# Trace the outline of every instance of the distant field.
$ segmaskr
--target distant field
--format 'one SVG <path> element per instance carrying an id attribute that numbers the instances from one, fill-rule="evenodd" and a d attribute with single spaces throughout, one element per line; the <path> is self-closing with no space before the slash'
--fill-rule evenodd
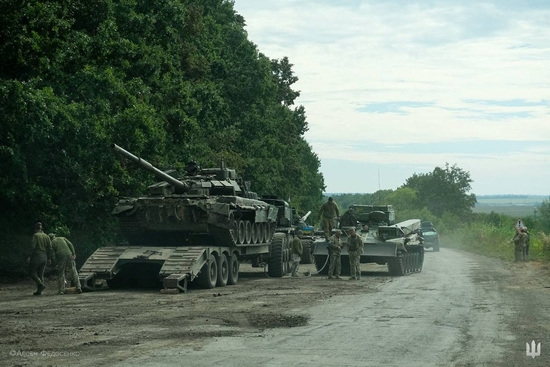
<path id="1" fill-rule="evenodd" d="M 477 203 L 473 211 L 477 213 L 488 213 L 493 212 L 507 215 L 515 217 L 515 216 L 520 217 L 532 216 L 535 214 L 535 210 L 539 207 L 544 200 L 549 200 L 549 196 L 477 196 Z"/>

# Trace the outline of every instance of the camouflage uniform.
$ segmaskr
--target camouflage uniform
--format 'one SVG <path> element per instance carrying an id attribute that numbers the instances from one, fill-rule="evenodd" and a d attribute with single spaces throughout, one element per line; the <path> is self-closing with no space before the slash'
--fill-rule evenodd
<path id="1" fill-rule="evenodd" d="M 518 232 L 514 237 L 513 241 L 515 246 L 515 260 L 516 262 L 525 260 L 525 250 L 528 239 L 528 235 L 524 232 L 518 231 Z"/>
<path id="2" fill-rule="evenodd" d="M 347 240 L 348 252 L 349 252 L 350 272 L 350 279 L 355 279 L 360 280 L 361 278 L 360 262 L 360 258 L 363 252 L 363 243 L 361 237 L 355 234 L 349 236 Z"/>
<path id="3" fill-rule="evenodd" d="M 529 253 L 530 241 L 530 234 L 526 227 L 525 229 L 526 241 L 525 251 L 524 252 L 525 260 L 527 260 L 527 257 Z"/>
<path id="4" fill-rule="evenodd" d="M 28 270 L 31 277 L 37 285 L 37 290 L 33 295 L 40 295 L 42 291 L 45 287 L 44 282 L 44 273 L 46 265 L 51 257 L 51 242 L 49 237 L 41 229 L 41 224 L 40 229 L 36 231 L 32 238 L 32 252 L 28 259 L 29 263 L 29 268 Z"/>
<path id="5" fill-rule="evenodd" d="M 340 228 L 345 227 L 357 226 L 358 222 L 355 215 L 355 211 L 352 209 L 348 209 L 342 216 L 340 220 Z"/>
<path id="6" fill-rule="evenodd" d="M 339 210 L 335 202 L 330 197 L 329 200 L 322 205 L 320 209 L 319 215 L 321 219 L 323 228 L 324 229 L 325 237 L 328 240 L 330 237 L 332 231 L 334 218 L 339 217 Z"/>
<path id="7" fill-rule="evenodd" d="M 299 234 L 296 236 L 294 238 L 291 249 L 291 258 L 293 261 L 292 270 L 291 268 L 292 277 L 298 277 L 298 273 L 301 255 L 302 255 L 303 249 L 301 241 L 301 235 L 302 237 L 301 231 L 298 231 Z"/>
<path id="8" fill-rule="evenodd" d="M 78 293 L 81 293 L 81 288 L 74 258 L 76 256 L 73 244 L 67 239 L 63 237 L 56 237 L 52 233 L 49 238 L 53 238 L 52 243 L 56 266 L 59 272 L 57 281 L 58 283 L 58 293 L 62 295 L 65 291 L 65 273 L 67 273 L 72 286 L 76 286 Z"/>
<path id="9" fill-rule="evenodd" d="M 328 278 L 331 279 L 334 277 L 340 280 L 341 266 L 341 250 L 340 237 L 335 234 L 330 237 L 328 249 L 329 249 L 329 263 Z"/>

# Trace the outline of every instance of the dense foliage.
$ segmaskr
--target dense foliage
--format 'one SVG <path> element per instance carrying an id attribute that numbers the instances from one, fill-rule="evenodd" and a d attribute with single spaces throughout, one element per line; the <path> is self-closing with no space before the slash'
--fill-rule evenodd
<path id="1" fill-rule="evenodd" d="M 434 215 L 441 216 L 446 212 L 450 213 L 464 219 L 472 214 L 472 210 L 476 202 L 476 195 L 467 193 L 471 190 L 471 181 L 470 174 L 455 165 L 451 166 L 447 163 L 444 168 L 436 167 L 432 172 L 425 174 L 415 174 L 407 180 L 404 186 L 413 189 L 417 192 L 417 198 L 420 207 L 427 207 Z"/>
<path id="2" fill-rule="evenodd" d="M 132 0 L 52 0 L 26 1 L 4 0 L 0 6 L 0 184 L 0 210 L 11 215 L 3 219 L 3 230 L 31 229 L 36 220 L 44 221 L 47 228 L 64 227 L 91 233 L 111 233 L 112 223 L 109 215 L 118 195 L 135 195 L 155 179 L 132 165 L 123 166 L 123 161 L 109 150 L 110 143 L 116 143 L 161 168 L 180 167 L 192 158 L 204 166 L 217 166 L 221 160 L 253 182 L 253 189 L 261 194 L 273 194 L 292 199 L 292 204 L 303 211 L 318 208 L 324 185 L 318 158 L 303 137 L 308 128 L 303 106 L 293 107 L 299 93 L 291 88 L 297 79 L 287 58 L 270 61 L 246 36 L 244 19 L 234 11 L 232 0 L 156 0 L 144 2 Z M 99 238 L 97 244 L 109 239 Z"/>

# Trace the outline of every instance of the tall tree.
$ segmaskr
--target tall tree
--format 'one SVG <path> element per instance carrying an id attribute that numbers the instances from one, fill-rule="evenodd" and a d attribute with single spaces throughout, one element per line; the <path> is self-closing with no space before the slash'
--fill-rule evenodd
<path id="1" fill-rule="evenodd" d="M 417 193 L 417 198 L 421 207 L 425 206 L 434 214 L 441 217 L 445 211 L 461 218 L 465 218 L 472 213 L 472 210 L 477 202 L 475 194 L 470 194 L 472 180 L 470 176 L 469 172 L 463 170 L 456 165 L 450 166 L 447 162 L 444 168 L 436 167 L 432 172 L 425 174 L 415 174 L 407 179 L 403 187 L 414 189 Z"/>

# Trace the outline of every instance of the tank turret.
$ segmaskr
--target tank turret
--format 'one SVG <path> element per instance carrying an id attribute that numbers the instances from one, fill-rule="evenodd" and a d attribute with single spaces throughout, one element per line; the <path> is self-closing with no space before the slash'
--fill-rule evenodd
<path id="1" fill-rule="evenodd" d="M 192 245 L 245 246 L 264 245 L 270 243 L 275 229 L 277 217 L 277 207 L 257 199 L 257 195 L 249 190 L 250 184 L 236 174 L 235 170 L 226 168 L 223 162 L 219 168 L 202 168 L 194 162 L 189 162 L 186 166 L 184 175 L 178 177 L 174 171 L 162 171 L 143 159 L 138 157 L 113 143 L 112 149 L 154 175 L 160 181 L 149 186 L 146 193 L 139 197 L 121 198 L 112 213 L 119 218 L 122 233 L 130 245 L 149 246 L 173 246 Z"/>

